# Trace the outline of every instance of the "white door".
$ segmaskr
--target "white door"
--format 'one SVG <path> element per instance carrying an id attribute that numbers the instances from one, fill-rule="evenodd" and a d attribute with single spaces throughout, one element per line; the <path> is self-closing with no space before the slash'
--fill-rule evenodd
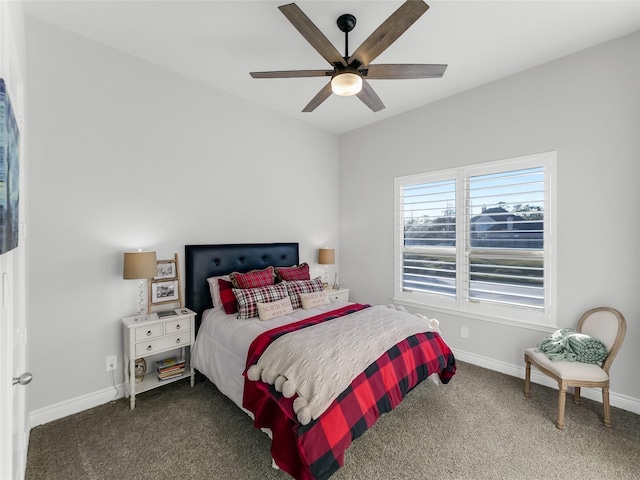
<path id="1" fill-rule="evenodd" d="M 25 304 L 24 300 L 25 284 L 24 277 L 26 269 L 24 259 L 25 245 L 24 224 L 21 222 L 20 245 L 14 253 L 12 292 L 13 336 L 13 365 L 12 388 L 13 404 L 12 474 L 12 478 L 17 480 L 24 478 L 28 443 L 28 427 L 26 419 L 26 404 L 27 386 L 31 379 L 31 374 L 27 372 L 26 355 L 27 333 L 24 308 Z"/>
<path id="2" fill-rule="evenodd" d="M 26 208 L 25 181 L 25 169 L 24 112 L 23 70 L 20 63 L 24 60 L 24 30 L 22 5 L 18 2 L 10 2 L 0 1 L 0 77 L 4 80 L 20 133 L 19 161 L 19 236 L 18 247 L 0 255 L 0 479 L 8 479 L 19 480 L 23 478 L 26 461 L 26 450 L 27 434 L 25 398 L 28 386 L 13 385 L 13 378 L 25 373 L 26 359 L 26 315 L 25 311 L 26 285 L 25 279 L 26 267 L 25 257 L 26 253 L 24 220 Z"/>
<path id="3" fill-rule="evenodd" d="M 12 385 L 13 361 L 12 317 L 7 304 L 7 291 L 9 287 L 9 279 L 6 266 L 7 261 L 6 256 L 0 257 L 0 293 L 1 297 L 0 302 L 0 426 L 0 478 L 5 479 L 14 478 L 12 470 L 13 456 L 13 389 Z"/>
<path id="4" fill-rule="evenodd" d="M 22 302 L 16 300 L 16 294 L 20 287 L 22 272 L 18 272 L 24 246 L 0 257 L 1 291 L 0 307 L 1 312 L 0 361 L 4 367 L 1 374 L 0 395 L 0 442 L 1 446 L 0 459 L 0 478 L 18 480 L 23 478 L 26 463 L 27 431 L 25 408 L 25 386 L 12 380 L 21 378 L 22 384 L 28 379 L 28 375 L 21 375 L 25 373 L 26 353 L 26 330 L 24 326 L 24 316 L 20 306 Z"/>

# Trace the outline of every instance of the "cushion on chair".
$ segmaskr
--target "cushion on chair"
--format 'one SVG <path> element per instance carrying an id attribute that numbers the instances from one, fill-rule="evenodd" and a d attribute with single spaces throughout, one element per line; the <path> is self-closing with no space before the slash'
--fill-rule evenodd
<path id="1" fill-rule="evenodd" d="M 529 348 L 524 351 L 533 361 L 541 367 L 553 373 L 559 377 L 565 379 L 583 381 L 604 382 L 608 380 L 609 376 L 598 364 L 590 364 L 578 362 L 556 361 L 551 360 L 542 352 L 537 352 L 535 348 Z"/>

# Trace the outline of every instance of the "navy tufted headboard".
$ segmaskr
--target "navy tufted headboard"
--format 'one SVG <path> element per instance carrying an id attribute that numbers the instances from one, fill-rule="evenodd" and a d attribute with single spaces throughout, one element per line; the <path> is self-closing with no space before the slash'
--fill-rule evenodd
<path id="1" fill-rule="evenodd" d="M 185 305 L 198 314 L 196 322 L 198 328 L 204 310 L 212 307 L 211 297 L 207 278 L 214 276 L 221 276 L 235 271 L 244 272 L 255 269 L 260 269 L 270 266 L 290 266 L 299 264 L 299 243 L 272 243 L 268 244 L 232 244 L 210 245 L 185 245 Z"/>

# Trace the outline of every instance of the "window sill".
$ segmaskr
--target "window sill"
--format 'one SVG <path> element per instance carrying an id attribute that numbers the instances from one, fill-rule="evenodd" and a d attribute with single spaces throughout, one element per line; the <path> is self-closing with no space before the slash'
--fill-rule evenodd
<path id="1" fill-rule="evenodd" d="M 548 333 L 552 333 L 557 330 L 557 326 L 551 325 L 541 325 L 543 324 L 516 320 L 510 318 L 485 315 L 473 312 L 433 305 L 410 301 L 410 300 L 395 298 L 392 299 L 395 304 L 418 309 L 433 311 L 466 318 L 494 323 L 498 324 Z"/>

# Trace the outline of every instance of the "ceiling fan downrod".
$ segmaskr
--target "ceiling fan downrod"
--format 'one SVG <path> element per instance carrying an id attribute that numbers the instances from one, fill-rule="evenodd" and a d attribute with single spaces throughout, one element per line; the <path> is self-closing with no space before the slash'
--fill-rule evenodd
<path id="1" fill-rule="evenodd" d="M 340 30 L 345 33 L 345 54 L 344 59 L 348 60 L 349 56 L 348 49 L 348 33 L 355 27 L 356 23 L 356 17 L 351 14 L 344 14 L 337 18 L 337 25 Z"/>

